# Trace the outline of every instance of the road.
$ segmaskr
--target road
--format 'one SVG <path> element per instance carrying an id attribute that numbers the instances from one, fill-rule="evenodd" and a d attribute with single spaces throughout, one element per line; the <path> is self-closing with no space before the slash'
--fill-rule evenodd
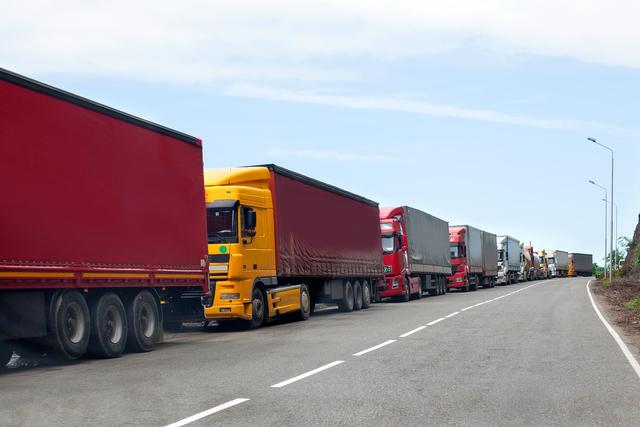
<path id="1" fill-rule="evenodd" d="M 524 283 L 467 293 L 455 293 L 404 303 L 374 304 L 369 310 L 345 314 L 332 310 L 323 311 L 305 322 L 289 322 L 251 331 L 229 332 L 192 332 L 171 334 L 157 351 L 146 354 L 131 354 L 115 360 L 86 360 L 73 364 L 13 370 L 0 374 L 0 424 L 9 425 L 111 426 L 116 425 L 163 426 L 181 421 L 187 426 L 328 425 L 559 425 L 612 425 L 637 426 L 640 422 L 640 380 L 593 310 L 585 289 L 586 278 Z"/>

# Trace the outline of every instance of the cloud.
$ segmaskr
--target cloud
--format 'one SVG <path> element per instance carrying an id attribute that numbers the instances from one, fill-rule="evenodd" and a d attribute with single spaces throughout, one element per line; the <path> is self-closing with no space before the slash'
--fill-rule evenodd
<path id="1" fill-rule="evenodd" d="M 594 131 L 611 134 L 621 134 L 640 139 L 640 131 L 603 123 L 583 121 L 550 119 L 537 117 L 504 113 L 492 110 L 467 108 L 455 106 L 441 105 L 410 99 L 391 97 L 352 96 L 304 91 L 295 91 L 264 85 L 241 83 L 236 83 L 228 86 L 222 93 L 228 96 L 233 96 L 287 102 L 314 104 L 353 109 L 380 110 L 419 114 L 430 116 L 470 120 L 551 130 L 570 131 Z"/>
<path id="2" fill-rule="evenodd" d="M 337 150 L 315 149 L 294 149 L 272 148 L 267 151 L 268 155 L 273 156 L 292 157 L 322 160 L 332 160 L 344 162 L 380 162 L 397 160 L 395 157 L 375 154 L 350 153 Z"/>
<path id="3" fill-rule="evenodd" d="M 488 0 L 415 1 L 389 0 L 369 1 L 329 0 L 314 2 L 287 0 L 243 0 L 225 1 L 189 0 L 174 2 L 153 0 L 94 2 L 81 1 L 5 0 L 0 17 L 0 54 L 4 65 L 28 73 L 57 72 L 124 76 L 141 80 L 199 84 L 222 79 L 292 79 L 312 81 L 350 80 L 365 76 L 368 70 L 360 68 L 361 59 L 385 61 L 464 50 L 510 57 L 537 55 L 566 57 L 585 62 L 635 68 L 640 68 L 640 2 L 624 0 L 613 2 L 605 0 L 528 0 L 510 1 Z"/>

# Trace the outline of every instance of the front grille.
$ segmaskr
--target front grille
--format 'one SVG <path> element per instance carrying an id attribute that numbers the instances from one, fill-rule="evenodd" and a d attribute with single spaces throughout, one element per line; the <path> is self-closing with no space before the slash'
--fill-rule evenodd
<path id="1" fill-rule="evenodd" d="M 209 262 L 212 263 L 228 263 L 229 261 L 229 254 L 215 254 L 213 255 L 209 255 Z"/>

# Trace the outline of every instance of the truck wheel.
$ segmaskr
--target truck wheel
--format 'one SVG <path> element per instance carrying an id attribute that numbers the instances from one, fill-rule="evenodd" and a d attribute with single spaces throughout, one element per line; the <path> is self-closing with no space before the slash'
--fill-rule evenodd
<path id="1" fill-rule="evenodd" d="M 306 284 L 300 284 L 300 311 L 298 312 L 298 316 L 300 320 L 306 320 L 309 318 L 311 310 L 311 300 L 308 288 Z"/>
<path id="2" fill-rule="evenodd" d="M 362 287 L 359 281 L 354 282 L 354 310 L 358 311 L 362 309 L 363 303 Z"/>
<path id="3" fill-rule="evenodd" d="M 365 280 L 362 284 L 362 307 L 363 309 L 367 309 L 370 307 L 371 303 L 371 288 L 369 282 Z"/>
<path id="4" fill-rule="evenodd" d="M 160 338 L 161 330 L 159 310 L 158 304 L 152 294 L 146 290 L 142 290 L 132 299 L 128 303 L 126 309 L 127 315 L 128 335 L 127 346 L 131 351 L 138 352 L 145 352 L 152 351 Z"/>
<path id="5" fill-rule="evenodd" d="M 8 343 L 3 341 L 0 341 L 0 370 L 4 368 L 11 359 L 13 355 L 13 350 L 12 346 Z"/>
<path id="6" fill-rule="evenodd" d="M 264 325 L 266 318 L 266 309 L 265 298 L 264 294 L 260 288 L 254 287 L 252 295 L 252 319 L 248 321 L 248 325 L 251 329 L 255 329 L 260 327 Z M 307 290 L 307 297 L 308 295 L 308 288 Z"/>
<path id="7" fill-rule="evenodd" d="M 88 346 L 90 335 L 90 315 L 88 306 L 84 297 L 79 291 L 71 290 L 73 291 L 64 291 L 54 295 L 49 315 L 50 332 L 46 339 L 46 343 L 56 355 L 68 359 L 77 359 L 84 355 Z"/>
<path id="8" fill-rule="evenodd" d="M 407 302 L 409 301 L 411 296 L 410 285 L 406 279 L 405 282 L 403 286 L 403 294 L 400 301 Z"/>
<path id="9" fill-rule="evenodd" d="M 121 356 L 125 349 L 127 341 L 127 327 L 126 312 L 123 304 L 119 296 L 113 293 L 106 293 L 99 298 L 91 307 L 91 334 L 88 348 L 90 353 L 95 356 L 109 358 L 113 358 Z"/>
<path id="10" fill-rule="evenodd" d="M 353 287 L 350 281 L 346 281 L 343 286 L 343 298 L 338 301 L 338 306 L 341 312 L 349 312 L 353 311 L 354 300 L 353 295 Z"/>
<path id="11" fill-rule="evenodd" d="M 416 297 L 416 299 L 421 299 L 423 296 L 423 292 L 422 285 L 421 283 L 417 294 Z"/>

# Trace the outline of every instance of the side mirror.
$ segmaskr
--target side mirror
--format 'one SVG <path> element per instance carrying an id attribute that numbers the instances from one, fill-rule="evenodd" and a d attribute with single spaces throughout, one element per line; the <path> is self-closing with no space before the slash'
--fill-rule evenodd
<path id="1" fill-rule="evenodd" d="M 246 228 L 249 229 L 255 229 L 256 227 L 256 214 L 255 210 L 252 209 L 247 211 L 246 220 Z"/>

